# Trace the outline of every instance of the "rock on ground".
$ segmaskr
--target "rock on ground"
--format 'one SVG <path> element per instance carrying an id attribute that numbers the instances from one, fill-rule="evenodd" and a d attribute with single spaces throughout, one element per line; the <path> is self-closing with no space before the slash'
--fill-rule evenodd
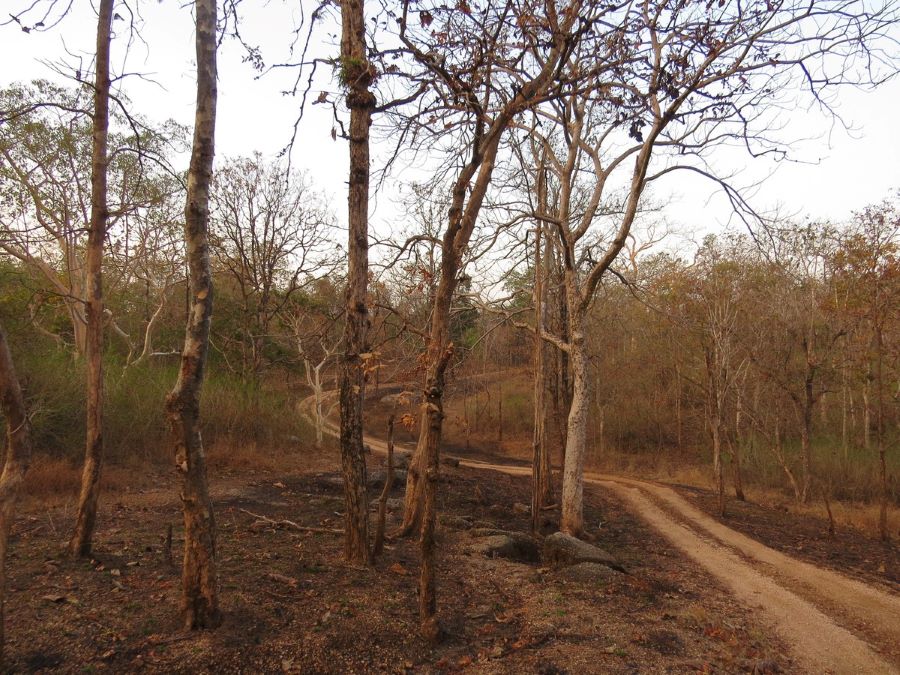
<path id="1" fill-rule="evenodd" d="M 493 558 L 503 558 L 519 562 L 539 562 L 541 557 L 539 543 L 531 537 L 522 533 L 514 532 L 492 531 L 495 532 L 487 536 L 483 536 L 470 546 L 470 552 Z"/>
<path id="2" fill-rule="evenodd" d="M 555 567 L 563 567 L 575 565 L 582 563 L 598 563 L 623 572 L 624 569 L 613 556 L 604 550 L 561 532 L 557 532 L 544 539 L 543 548 L 543 557 L 545 564 Z"/>

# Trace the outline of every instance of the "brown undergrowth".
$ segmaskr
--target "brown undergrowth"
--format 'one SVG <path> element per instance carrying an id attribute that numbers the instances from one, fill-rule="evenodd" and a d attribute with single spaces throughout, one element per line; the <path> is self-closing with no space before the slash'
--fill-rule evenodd
<path id="1" fill-rule="evenodd" d="M 106 496 L 98 530 L 94 560 L 73 562 L 62 555 L 64 506 L 24 509 L 16 523 L 10 563 L 8 670 L 19 672 L 469 672 L 511 673 L 668 672 L 760 672 L 792 669 L 781 644 L 756 624 L 751 611 L 735 605 L 717 585 L 693 567 L 607 495 L 589 492 L 588 521 L 602 544 L 618 557 L 630 572 L 579 582 L 539 565 L 484 558 L 468 550 L 473 539 L 460 525 L 464 516 L 487 526 L 525 531 L 529 519 L 514 506 L 527 501 L 528 481 L 492 473 L 445 467 L 439 494 L 444 523 L 440 528 L 439 599 L 446 638 L 431 649 L 416 636 L 417 543 L 408 540 L 390 541 L 375 568 L 357 568 L 342 563 L 340 536 L 278 527 L 267 521 L 288 519 L 303 526 L 330 529 L 342 526 L 340 481 L 333 467 L 329 471 L 219 472 L 212 483 L 218 519 L 222 603 L 227 619 L 218 631 L 183 634 L 177 624 L 178 576 L 165 551 L 165 530 L 173 524 L 176 563 L 181 539 L 179 506 L 172 490 L 155 488 Z M 388 525 L 397 526 L 399 514 L 393 510 Z"/>

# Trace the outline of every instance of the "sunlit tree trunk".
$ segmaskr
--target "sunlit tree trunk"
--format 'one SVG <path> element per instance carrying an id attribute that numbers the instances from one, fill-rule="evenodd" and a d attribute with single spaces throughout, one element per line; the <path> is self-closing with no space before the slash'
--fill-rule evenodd
<path id="1" fill-rule="evenodd" d="M 6 428 L 6 458 L 0 481 L 0 663 L 2 663 L 5 632 L 6 564 L 9 531 L 13 520 L 15 507 L 31 457 L 31 429 L 21 389 L 16 374 L 4 331 L 0 325 L 0 404 Z"/>
<path id="2" fill-rule="evenodd" d="M 583 487 L 587 440 L 587 422 L 591 396 L 588 368 L 588 359 L 584 328 L 584 318 L 577 312 L 569 312 L 569 337 L 569 347 L 568 358 L 572 380 L 572 395 L 568 413 L 561 499 L 561 513 L 560 530 L 573 536 L 580 536 L 584 529 L 583 506 Z M 567 295 L 576 293 L 573 279 L 567 281 Z M 571 306 L 578 306 L 578 301 L 573 294 L 568 301 Z M 565 274 L 569 277 L 574 273 L 568 269 Z"/>
<path id="3" fill-rule="evenodd" d="M 69 544 L 70 554 L 77 556 L 90 555 L 99 498 L 101 469 L 103 457 L 103 370 L 102 365 L 104 306 L 102 278 L 102 266 L 108 216 L 107 187 L 111 29 L 114 0 L 100 0 L 96 41 L 96 64 L 92 134 L 91 212 L 86 254 L 86 321 L 85 350 L 87 365 L 86 449 L 74 532 Z"/>
<path id="4" fill-rule="evenodd" d="M 197 93 L 194 136 L 188 180 L 185 214 L 185 239 L 189 272 L 190 306 L 179 375 L 173 391 L 167 396 L 166 405 L 172 436 L 176 469 L 180 477 L 185 533 L 182 579 L 182 622 L 186 629 L 213 627 L 220 623 L 216 558 L 216 526 L 208 488 L 206 463 L 200 428 L 200 399 L 209 344 L 209 334 L 213 303 L 213 292 L 209 253 L 209 191 L 214 156 L 217 92 L 216 35 L 217 9 L 216 0 L 195 0 L 196 32 Z"/>

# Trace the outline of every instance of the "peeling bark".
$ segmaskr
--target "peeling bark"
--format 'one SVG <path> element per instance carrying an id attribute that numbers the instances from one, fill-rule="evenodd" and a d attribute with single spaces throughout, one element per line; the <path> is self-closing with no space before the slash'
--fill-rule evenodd
<path id="1" fill-rule="evenodd" d="M 216 627 L 222 620 L 218 605 L 215 520 L 208 489 L 206 463 L 200 430 L 200 399 L 209 344 L 209 334 L 213 303 L 213 292 L 209 254 L 209 191 L 215 147 L 215 124 L 217 95 L 216 40 L 216 0 L 196 0 L 197 99 L 194 134 L 185 211 L 185 238 L 189 272 L 189 313 L 178 381 L 165 402 L 171 430 L 176 470 L 180 479 L 185 528 L 181 610 L 184 628 L 189 629 Z"/>

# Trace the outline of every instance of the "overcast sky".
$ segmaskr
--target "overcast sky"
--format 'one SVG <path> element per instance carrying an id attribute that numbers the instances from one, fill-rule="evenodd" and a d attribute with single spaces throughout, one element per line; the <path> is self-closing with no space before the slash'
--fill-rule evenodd
<path id="1" fill-rule="evenodd" d="M 852 211 L 884 198 L 900 186 L 900 124 L 896 123 L 900 102 L 900 81 L 894 81 L 873 93 L 846 89 L 838 103 L 845 120 L 854 128 L 850 132 L 815 113 L 797 110 L 787 128 L 791 137 L 811 139 L 797 145 L 796 158 L 804 162 L 782 163 L 753 196 L 753 204 L 762 210 L 779 205 L 787 212 L 809 217 L 836 220 L 846 219 Z M 149 78 L 128 77 L 123 85 L 136 110 L 152 119 L 161 120 L 170 117 L 189 125 L 192 119 L 194 98 L 194 50 L 191 12 L 177 0 L 143 0 L 141 38 L 131 45 L 125 70 Z M 243 51 L 228 41 L 220 52 L 217 156 L 252 153 L 274 154 L 289 142 L 300 101 L 280 93 L 291 86 L 295 73 L 277 70 L 261 78 L 242 59 Z M 45 62 L 76 64 L 79 55 L 88 63 L 94 47 L 95 16 L 85 2 L 77 2 L 78 10 L 50 32 L 25 34 L 14 26 L 0 27 L 0 85 L 41 77 L 58 79 Z M 326 193 L 341 223 L 345 218 L 347 149 L 344 142 L 331 140 L 331 113 L 322 106 L 310 106 L 302 123 L 292 157 L 293 165 L 307 170 L 318 187 Z M 726 200 L 701 179 L 675 173 L 673 179 L 656 187 L 656 196 L 667 203 L 665 214 L 670 224 L 701 232 L 717 229 L 730 218 Z M 247 10 L 241 31 L 249 43 L 260 45 L 269 64 L 286 58 L 296 11 L 275 0 Z M 395 183 L 376 199 L 373 224 L 381 230 L 395 229 L 402 212 L 394 203 L 401 186 Z M 740 180 L 748 184 L 776 169 L 771 163 L 729 153 L 721 156 L 721 169 L 743 169 Z M 117 21 L 118 38 L 114 43 L 114 68 L 121 73 L 125 50 L 125 22 Z M 337 54 L 337 47 L 326 43 L 317 45 L 320 55 Z M 406 177 L 399 173 L 398 184 Z"/>

